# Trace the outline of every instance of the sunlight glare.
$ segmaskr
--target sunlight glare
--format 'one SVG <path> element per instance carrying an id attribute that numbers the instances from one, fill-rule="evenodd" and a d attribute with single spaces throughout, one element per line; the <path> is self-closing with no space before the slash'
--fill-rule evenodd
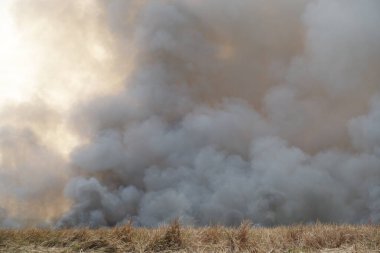
<path id="1" fill-rule="evenodd" d="M 22 40 L 22 34 L 18 31 L 11 14 L 11 0 L 5 0 L 0 3 L 0 106 L 10 102 L 14 102 L 18 103 L 27 100 L 33 92 L 35 85 L 36 63 L 37 60 L 33 51 L 26 42 Z"/>

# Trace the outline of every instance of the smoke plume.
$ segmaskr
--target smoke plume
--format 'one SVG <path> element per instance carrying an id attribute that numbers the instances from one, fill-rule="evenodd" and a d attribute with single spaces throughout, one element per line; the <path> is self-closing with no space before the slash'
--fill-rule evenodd
<path id="1" fill-rule="evenodd" d="M 204 0 L 104 0 L 90 1 L 12 0 L 11 11 L 21 45 L 33 59 L 30 78 L 22 80 L 29 89 L 24 100 L 3 102 L 0 107 L 0 226 L 51 225 L 62 227 L 83 226 L 115 226 L 131 220 L 141 226 L 155 226 L 179 217 L 183 223 L 198 225 L 217 224 L 236 225 L 246 218 L 263 225 L 271 225 L 314 222 L 361 223 L 380 223 L 380 8 L 378 0 L 265 0 Z M 0 78 L 0 86 L 12 86 L 12 78 Z"/>

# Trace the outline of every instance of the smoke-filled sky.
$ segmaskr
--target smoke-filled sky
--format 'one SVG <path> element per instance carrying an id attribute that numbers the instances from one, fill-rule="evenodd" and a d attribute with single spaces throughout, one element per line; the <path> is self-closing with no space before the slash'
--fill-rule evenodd
<path id="1" fill-rule="evenodd" d="M 256 224 L 271 225 L 314 222 L 361 223 L 380 223 L 380 1 L 373 0 L 145 0 L 4 0 L 0 4 L 0 227 L 45 226 L 64 227 L 87 226 L 115 226 L 131 220 L 137 225 L 155 226 L 179 217 L 184 224 L 200 225 L 216 224 L 235 225 L 247 218 Z"/>

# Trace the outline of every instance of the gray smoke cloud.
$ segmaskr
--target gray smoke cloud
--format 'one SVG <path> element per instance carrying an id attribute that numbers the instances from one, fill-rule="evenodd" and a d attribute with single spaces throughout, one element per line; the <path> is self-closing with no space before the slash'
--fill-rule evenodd
<path id="1" fill-rule="evenodd" d="M 315 221 L 345 223 L 380 223 L 380 56 L 380 2 L 376 0 L 297 0 L 291 1 L 269 0 L 265 1 L 189 0 L 168 1 L 98 0 L 95 9 L 98 13 L 91 24 L 103 27 L 100 38 L 113 59 L 99 79 L 124 80 L 120 88 L 111 81 L 111 92 L 82 97 L 69 108 L 67 123 L 82 141 L 70 153 L 69 162 L 48 160 L 55 156 L 42 148 L 32 147 L 33 153 L 24 159 L 38 159 L 39 155 L 50 158 L 40 167 L 52 169 L 54 163 L 70 168 L 58 185 L 64 183 L 63 198 L 71 202 L 66 212 L 57 216 L 54 224 L 61 227 L 82 226 L 113 226 L 132 220 L 138 225 L 155 226 L 178 217 L 185 223 L 198 225 L 217 224 L 236 225 L 246 218 L 264 226 Z M 53 194 L 62 197 L 60 189 L 45 170 L 41 170 L 38 180 L 48 180 L 36 195 Z M 4 143 L 11 136 L 3 129 L 0 133 L 1 152 L 7 147 Z M 5 210 L 0 210 L 0 225 L 11 223 Z M 15 143 L 35 143 L 25 132 Z M 75 1 L 66 1 L 72 3 L 66 12 L 79 9 Z M 42 14 L 49 11 L 32 3 Z M 22 192 L 23 187 L 12 189 L 3 191 Z M 59 193 L 49 190 L 49 184 Z M 41 6 L 47 1 L 38 0 Z M 91 64 L 90 58 L 83 66 Z M 66 21 L 54 20 L 59 24 Z"/>

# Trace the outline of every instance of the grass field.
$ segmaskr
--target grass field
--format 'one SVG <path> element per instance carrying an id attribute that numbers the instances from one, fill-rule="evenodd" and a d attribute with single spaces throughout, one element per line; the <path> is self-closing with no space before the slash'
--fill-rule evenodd
<path id="1" fill-rule="evenodd" d="M 321 224 L 302 226 L 303 225 L 271 228 L 261 228 L 253 227 L 248 223 L 243 223 L 239 228 L 229 228 L 220 226 L 196 228 L 190 227 L 181 227 L 178 222 L 174 222 L 168 226 L 153 229 L 143 228 L 136 228 L 130 225 L 109 229 L 78 229 L 56 230 L 40 229 L 0 230 L 0 252 L 253 252 L 360 252 L 380 252 L 380 226 L 325 225 Z"/>

